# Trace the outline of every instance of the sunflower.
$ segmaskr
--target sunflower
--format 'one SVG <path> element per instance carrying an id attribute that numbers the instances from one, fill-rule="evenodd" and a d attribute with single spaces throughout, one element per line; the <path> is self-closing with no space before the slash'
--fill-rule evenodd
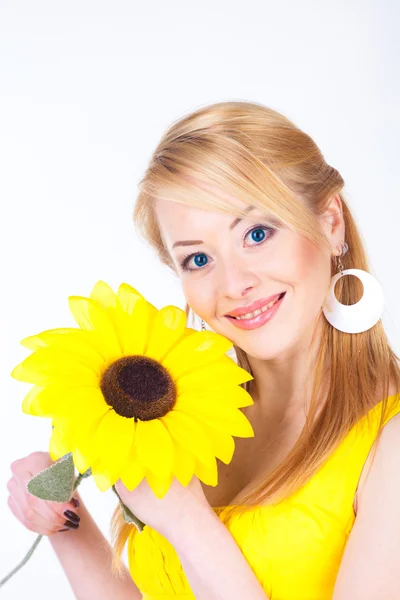
<path id="1" fill-rule="evenodd" d="M 198 331 L 186 327 L 186 313 L 179 308 L 169 305 L 158 310 L 130 285 L 122 283 L 116 293 L 102 280 L 93 287 L 90 297 L 70 296 L 68 300 L 71 313 L 79 328 L 62 328 L 49 330 L 23 339 L 20 344 L 34 352 L 15 368 L 11 374 L 15 379 L 35 384 L 21 403 L 25 414 L 51 418 L 53 426 L 49 444 L 50 457 L 55 461 L 71 452 L 75 466 L 81 474 L 90 468 L 97 487 L 106 492 L 119 478 L 129 490 L 133 490 L 145 477 L 156 496 L 162 499 L 175 476 L 185 487 L 194 474 L 207 485 L 217 486 L 217 457 L 227 465 L 231 460 L 234 450 L 234 437 L 254 437 L 254 431 L 240 408 L 254 404 L 250 395 L 240 384 L 254 378 L 225 354 L 233 345 L 226 337 L 210 331 Z"/>

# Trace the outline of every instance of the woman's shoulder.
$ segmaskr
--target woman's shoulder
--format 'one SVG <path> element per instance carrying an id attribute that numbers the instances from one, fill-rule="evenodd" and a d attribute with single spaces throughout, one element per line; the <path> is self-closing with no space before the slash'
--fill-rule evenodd
<path id="1" fill-rule="evenodd" d="M 383 384 L 379 389 L 376 400 L 376 404 L 373 408 L 377 407 L 383 404 L 384 401 L 387 401 L 386 404 L 385 422 L 395 413 L 400 410 L 400 390 L 398 385 L 395 379 L 391 378 L 388 386 L 387 390 L 383 388 Z"/>
<path id="2" fill-rule="evenodd" d="M 385 413 L 383 417 L 383 426 L 385 426 L 388 422 L 390 420 L 396 415 L 400 412 L 400 391 L 394 382 L 389 388 L 387 400 L 387 405 Z"/>

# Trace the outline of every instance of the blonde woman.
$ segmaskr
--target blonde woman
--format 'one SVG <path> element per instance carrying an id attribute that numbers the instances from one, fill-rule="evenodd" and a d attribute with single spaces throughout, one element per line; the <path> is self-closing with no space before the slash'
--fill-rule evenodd
<path id="1" fill-rule="evenodd" d="M 141 181 L 133 218 L 137 229 L 180 282 L 185 296 L 189 327 L 197 323 L 231 339 L 238 364 L 249 371 L 254 379 L 243 384 L 255 403 L 242 409 L 253 426 L 255 438 L 235 438 L 235 453 L 229 465 L 218 461 L 218 485 L 210 488 L 195 477 L 185 489 L 176 481 L 162 501 L 155 498 L 145 480 L 131 493 L 119 482 L 117 488 L 127 506 L 147 524 L 141 533 L 124 521 L 118 505 L 112 518 L 112 547 L 105 541 L 81 500 L 79 526 L 63 533 L 56 532 L 63 524 L 60 509 L 38 501 L 27 517 L 31 500 L 22 493 L 23 483 L 50 459 L 40 452 L 16 462 L 9 506 L 17 517 L 35 531 L 47 533 L 78 598 L 125 598 L 153 600 L 172 598 L 211 600 L 368 600 L 400 598 L 400 528 L 400 365 L 382 326 L 383 294 L 378 281 L 370 272 L 366 251 L 343 192 L 344 182 L 339 172 L 327 163 L 313 140 L 284 115 L 257 103 L 223 102 L 201 108 L 177 121 L 164 134 Z M 129 571 L 120 559 L 127 543 Z"/>

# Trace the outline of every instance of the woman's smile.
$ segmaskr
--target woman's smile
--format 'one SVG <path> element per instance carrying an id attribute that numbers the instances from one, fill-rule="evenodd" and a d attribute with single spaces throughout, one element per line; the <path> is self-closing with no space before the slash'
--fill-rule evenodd
<path id="1" fill-rule="evenodd" d="M 283 301 L 286 292 L 285 292 L 279 296 L 278 300 L 275 301 L 272 306 L 267 305 L 261 309 L 257 309 L 254 313 L 246 313 L 240 317 L 234 317 L 226 315 L 226 318 L 232 322 L 237 328 L 248 330 L 255 329 L 270 321 L 277 312 Z M 248 317 L 249 314 L 253 316 Z"/>

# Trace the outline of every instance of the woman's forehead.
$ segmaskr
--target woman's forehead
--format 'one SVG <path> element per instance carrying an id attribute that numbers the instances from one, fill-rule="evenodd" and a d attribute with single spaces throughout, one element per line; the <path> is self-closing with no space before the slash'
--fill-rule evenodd
<path id="1" fill-rule="evenodd" d="M 268 211 L 256 206 L 237 201 L 224 211 L 207 207 L 199 207 L 163 199 L 157 199 L 155 203 L 155 208 L 156 216 L 160 229 L 166 234 L 178 231 L 185 231 L 206 230 L 216 227 L 222 227 L 229 231 L 234 229 L 241 221 L 246 219 L 253 220 L 257 218 L 262 218 L 274 227 L 282 227 L 282 222 Z M 245 216 L 241 217 L 236 214 L 237 209 L 245 212 Z"/>
<path id="2" fill-rule="evenodd" d="M 166 239 L 173 244 L 178 235 L 183 236 L 190 233 L 193 234 L 197 231 L 202 232 L 210 230 L 216 227 L 226 227 L 227 230 L 230 223 L 237 218 L 233 213 L 226 213 L 195 207 L 177 202 L 162 200 L 157 200 L 155 208 L 158 224 Z"/>

